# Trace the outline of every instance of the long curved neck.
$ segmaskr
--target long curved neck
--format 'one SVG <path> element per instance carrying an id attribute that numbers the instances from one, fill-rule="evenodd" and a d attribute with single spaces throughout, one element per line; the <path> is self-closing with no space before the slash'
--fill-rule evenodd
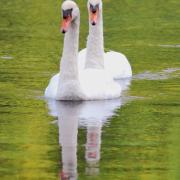
<path id="1" fill-rule="evenodd" d="M 104 67 L 104 46 L 103 29 L 103 24 L 102 9 L 99 10 L 99 15 L 98 20 L 96 25 L 94 26 L 89 22 L 89 32 L 87 44 L 87 50 L 86 59 L 85 68 L 92 68 L 103 69 Z"/>
<path id="2" fill-rule="evenodd" d="M 61 73 L 61 80 L 66 80 L 64 81 L 71 80 L 77 80 L 79 79 L 78 74 L 78 59 L 77 61 L 78 56 L 79 40 L 79 27 L 80 19 L 79 17 L 73 22 L 72 22 L 70 27 L 69 27 L 68 31 L 65 35 L 64 41 L 64 45 L 63 52 L 60 65 Z"/>

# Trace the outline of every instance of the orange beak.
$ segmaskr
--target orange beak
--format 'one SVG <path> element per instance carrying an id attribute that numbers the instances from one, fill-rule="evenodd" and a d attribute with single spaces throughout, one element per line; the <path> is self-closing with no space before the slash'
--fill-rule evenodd
<path id="1" fill-rule="evenodd" d="M 90 20 L 92 25 L 96 25 L 97 24 L 98 16 L 99 11 L 97 10 L 95 13 L 91 12 L 90 13 Z"/>
<path id="2" fill-rule="evenodd" d="M 62 20 L 61 27 L 61 31 L 62 33 L 66 33 L 67 32 L 72 20 L 72 17 L 68 16 L 68 17 Z"/>

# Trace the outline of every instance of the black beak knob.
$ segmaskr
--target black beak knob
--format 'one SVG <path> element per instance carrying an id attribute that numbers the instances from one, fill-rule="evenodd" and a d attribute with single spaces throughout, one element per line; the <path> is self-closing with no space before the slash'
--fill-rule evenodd
<path id="1" fill-rule="evenodd" d="M 61 31 L 64 35 L 67 31 L 66 30 L 62 28 Z"/>
<path id="2" fill-rule="evenodd" d="M 96 8 L 93 8 L 92 11 L 93 14 L 97 13 L 96 12 Z"/>
<path id="3" fill-rule="evenodd" d="M 93 21 L 92 24 L 94 26 L 97 24 Z"/>

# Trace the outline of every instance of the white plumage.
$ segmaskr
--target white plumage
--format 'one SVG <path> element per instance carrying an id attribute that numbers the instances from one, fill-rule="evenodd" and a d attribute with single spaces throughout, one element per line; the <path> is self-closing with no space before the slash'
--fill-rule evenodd
<path id="1" fill-rule="evenodd" d="M 127 58 L 126 57 L 124 54 L 117 52 L 113 51 L 109 51 L 109 52 L 104 53 L 104 67 L 105 71 L 115 79 L 119 79 L 132 77 L 132 70 Z M 86 55 L 87 49 L 85 48 L 79 52 L 79 61 L 78 66 L 79 70 L 83 70 L 85 67 L 86 59 Z"/>
<path id="2" fill-rule="evenodd" d="M 117 98 L 121 96 L 121 87 L 114 81 L 112 77 L 106 70 L 102 69 L 91 68 L 81 69 L 81 71 L 78 67 L 78 61 L 81 61 L 80 57 L 78 57 L 79 32 L 79 26 L 80 20 L 78 7 L 74 5 L 75 3 L 69 0 L 64 2 L 62 6 L 63 10 L 68 10 L 71 6 L 72 2 L 72 17 L 73 21 L 72 21 L 67 33 L 65 34 L 64 43 L 63 56 L 62 54 L 60 69 L 61 69 L 60 73 L 56 75 L 51 79 L 49 84 L 45 91 L 45 97 L 54 99 L 59 100 L 97 100 Z"/>
<path id="3" fill-rule="evenodd" d="M 103 25 L 103 17 L 102 0 L 88 0 L 87 7 L 88 5 L 89 19 L 89 33 L 87 43 L 87 48 L 82 50 L 80 53 L 81 59 L 80 57 L 81 62 L 80 63 L 79 68 L 83 69 L 84 67 L 93 68 L 103 68 L 115 79 L 128 78 L 132 76 L 132 70 L 130 64 L 127 59 L 126 56 L 121 53 L 113 51 L 108 52 L 104 53 L 104 46 Z M 92 24 L 91 17 L 95 15 L 92 13 L 91 8 L 92 5 L 96 6 L 96 8 L 98 4 L 97 13 L 97 17 L 96 24 L 94 25 Z"/>

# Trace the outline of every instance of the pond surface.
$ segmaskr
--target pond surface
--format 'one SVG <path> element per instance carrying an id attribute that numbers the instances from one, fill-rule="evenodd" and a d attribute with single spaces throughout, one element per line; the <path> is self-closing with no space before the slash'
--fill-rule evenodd
<path id="1" fill-rule="evenodd" d="M 180 51 L 179 47 L 180 41 L 180 26 L 179 21 L 180 17 L 179 8 L 180 4 L 178 0 L 168 1 L 143 1 L 135 2 L 130 0 L 114 2 L 114 1 L 104 0 L 104 33 L 106 50 L 111 49 L 122 52 L 128 57 L 133 69 L 133 80 L 123 80 L 119 82 L 123 85 L 124 90 L 121 98 L 109 101 L 81 102 L 68 103 L 48 101 L 43 98 L 44 90 L 53 74 L 57 73 L 59 69 L 59 61 L 62 51 L 63 35 L 59 33 L 60 10 L 60 2 L 54 0 L 44 1 L 8 0 L 10 1 L 0 0 L 0 152 L 0 176 L 2 180 L 31 179 L 78 179 L 117 180 L 121 179 L 150 180 L 180 180 L 180 100 L 179 96 L 180 88 Z M 79 0 L 81 12 L 81 25 L 80 48 L 84 48 L 88 29 L 86 4 L 83 0 Z"/>

